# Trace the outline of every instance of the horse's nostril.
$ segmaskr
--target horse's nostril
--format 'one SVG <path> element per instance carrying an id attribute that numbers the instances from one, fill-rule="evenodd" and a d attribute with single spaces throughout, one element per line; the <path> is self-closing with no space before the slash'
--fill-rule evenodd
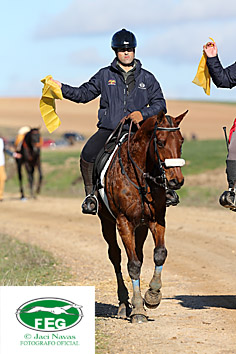
<path id="1" fill-rule="evenodd" d="M 168 181 L 169 186 L 173 186 L 174 187 L 177 183 L 178 185 L 178 180 L 176 179 L 172 179 Z"/>
<path id="2" fill-rule="evenodd" d="M 184 183 L 184 178 L 180 181 L 179 181 L 176 179 L 172 179 L 168 181 L 168 186 L 172 189 L 177 189 L 181 188 L 181 187 Z"/>

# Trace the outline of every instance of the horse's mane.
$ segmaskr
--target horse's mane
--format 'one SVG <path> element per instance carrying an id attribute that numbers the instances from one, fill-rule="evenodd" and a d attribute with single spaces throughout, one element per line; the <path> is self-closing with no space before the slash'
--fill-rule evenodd
<path id="1" fill-rule="evenodd" d="M 161 123 L 164 123 L 165 117 L 164 111 L 162 111 L 157 115 L 155 115 L 148 118 L 141 122 L 140 127 L 136 132 L 133 137 L 133 141 L 139 140 L 144 138 L 145 136 L 149 139 L 152 133 L 153 133 L 154 127 L 156 123 L 159 125 L 164 125 Z"/>

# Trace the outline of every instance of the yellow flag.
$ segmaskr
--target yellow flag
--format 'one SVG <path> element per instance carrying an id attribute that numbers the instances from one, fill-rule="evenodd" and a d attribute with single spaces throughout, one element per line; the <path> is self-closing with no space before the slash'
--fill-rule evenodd
<path id="1" fill-rule="evenodd" d="M 197 73 L 193 81 L 192 82 L 197 85 L 202 87 L 207 95 L 210 95 L 210 85 L 211 79 L 208 68 L 206 63 L 207 59 L 207 56 L 205 52 L 203 50 L 203 54 L 200 61 L 198 68 Z M 216 42 L 210 37 L 209 37 L 212 42 Z"/>
<path id="2" fill-rule="evenodd" d="M 51 133 L 60 126 L 61 122 L 55 111 L 55 99 L 63 99 L 62 93 L 60 88 L 56 83 L 51 80 L 52 76 L 48 75 L 43 79 L 41 81 L 44 85 L 42 92 L 42 96 L 40 100 L 40 109 L 42 117 L 47 128 L 50 133 Z"/>
<path id="3" fill-rule="evenodd" d="M 211 79 L 208 68 L 206 63 L 207 57 L 205 53 L 206 52 L 204 52 L 201 58 L 198 68 L 197 73 L 193 81 L 192 82 L 197 85 L 202 87 L 207 95 L 210 95 L 210 83 Z"/>

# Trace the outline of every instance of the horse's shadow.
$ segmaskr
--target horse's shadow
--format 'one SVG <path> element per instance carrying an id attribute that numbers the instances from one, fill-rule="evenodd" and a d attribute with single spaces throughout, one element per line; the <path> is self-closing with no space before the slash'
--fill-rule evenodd
<path id="1" fill-rule="evenodd" d="M 117 317 L 117 315 L 118 307 L 113 305 L 97 302 L 95 302 L 95 316 L 98 317 L 113 318 Z"/>
<path id="2" fill-rule="evenodd" d="M 130 318 L 131 308 L 129 309 L 127 313 L 127 317 L 123 318 L 124 317 L 119 317 L 117 313 L 118 311 L 118 307 L 113 305 L 103 303 L 95 302 L 95 315 L 98 319 L 99 317 L 106 318 L 113 318 L 120 319 L 126 321 L 130 321 Z M 149 322 L 155 321 L 153 319 L 149 317 L 148 319 L 148 323 Z"/>
<path id="3" fill-rule="evenodd" d="M 167 298 L 165 299 L 172 300 L 178 300 L 181 306 L 187 308 L 194 310 L 195 309 L 208 309 L 213 307 L 216 308 L 220 308 L 236 310 L 236 295 L 179 295 L 171 298 Z"/>

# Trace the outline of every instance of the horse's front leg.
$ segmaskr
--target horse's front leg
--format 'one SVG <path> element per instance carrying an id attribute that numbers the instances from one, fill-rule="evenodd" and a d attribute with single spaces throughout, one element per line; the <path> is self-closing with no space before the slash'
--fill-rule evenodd
<path id="1" fill-rule="evenodd" d="M 117 227 L 125 247 L 128 258 L 128 262 L 127 266 L 129 275 L 132 281 L 133 288 L 132 307 L 132 311 L 130 315 L 132 323 L 141 323 L 147 321 L 147 317 L 146 312 L 143 305 L 143 299 L 141 295 L 140 286 L 140 274 L 142 262 L 138 257 L 136 251 L 135 237 L 134 226 L 123 216 L 117 217 Z"/>
<path id="2" fill-rule="evenodd" d="M 149 308 L 156 308 L 160 303 L 162 295 L 160 290 L 162 286 L 161 277 L 162 268 L 167 256 L 167 251 L 165 247 L 164 240 L 165 226 L 164 219 L 162 223 L 154 222 L 149 224 L 149 226 L 153 236 L 155 245 L 154 252 L 154 259 L 155 267 L 153 276 L 149 284 L 149 288 L 146 292 L 144 297 L 145 305 Z"/>
<path id="3" fill-rule="evenodd" d="M 21 160 L 16 160 L 17 166 L 18 175 L 20 190 L 21 196 L 21 200 L 23 200 L 25 198 L 24 193 L 23 187 L 22 176 L 22 164 Z"/>
<path id="4" fill-rule="evenodd" d="M 117 292 L 119 303 L 118 316 L 124 318 L 130 313 L 129 298 L 128 291 L 124 283 L 124 282 L 121 270 L 121 251 L 117 242 L 116 231 L 116 223 L 112 220 L 103 216 L 101 212 L 99 212 L 99 216 L 101 221 L 102 229 L 103 236 L 106 241 L 108 245 L 108 252 L 109 258 L 114 267 L 115 272 L 117 280 Z"/>

